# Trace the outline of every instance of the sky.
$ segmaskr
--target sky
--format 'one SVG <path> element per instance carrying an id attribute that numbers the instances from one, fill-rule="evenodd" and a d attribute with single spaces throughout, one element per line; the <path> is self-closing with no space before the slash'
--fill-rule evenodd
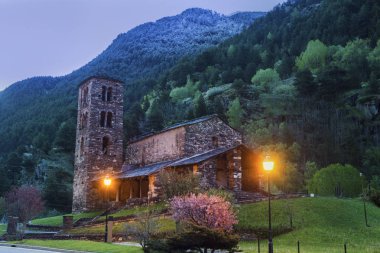
<path id="1" fill-rule="evenodd" d="M 59 76 L 67 74 L 84 65 L 99 54 L 121 33 L 126 32 L 138 25 L 159 19 L 166 16 L 172 16 L 180 13 L 187 8 L 198 7 L 213 10 L 226 15 L 239 11 L 268 11 L 285 0 L 0 0 L 0 91 L 15 82 L 34 76 Z"/>

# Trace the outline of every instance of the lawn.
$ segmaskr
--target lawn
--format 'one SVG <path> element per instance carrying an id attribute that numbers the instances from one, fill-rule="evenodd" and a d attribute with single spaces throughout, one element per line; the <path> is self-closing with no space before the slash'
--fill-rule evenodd
<path id="1" fill-rule="evenodd" d="M 0 224 L 0 236 L 6 233 L 7 225 L 5 224 Z"/>
<path id="2" fill-rule="evenodd" d="M 124 209 L 112 214 L 109 215 L 112 216 L 115 218 L 124 217 L 132 215 L 137 215 L 140 213 L 149 211 L 148 210 L 148 206 L 144 205 L 142 206 L 138 206 L 133 208 L 125 209 Z M 159 212 L 165 209 L 166 208 L 166 204 L 164 202 L 160 202 L 151 206 L 151 207 L 155 212 Z M 98 220 L 103 221 L 101 220 L 105 220 L 105 216 L 103 216 L 98 219 Z"/>
<path id="3" fill-rule="evenodd" d="M 62 226 L 63 219 L 63 215 L 58 215 L 60 216 L 55 216 L 37 219 L 32 220 L 31 224 L 36 225 L 55 226 Z M 74 217 L 74 222 L 81 218 L 92 218 L 102 213 L 103 212 L 97 211 L 99 212 L 90 212 L 74 214 L 67 214 L 69 215 L 73 215 Z"/>
<path id="4" fill-rule="evenodd" d="M 275 252 L 283 253 L 292 252 L 297 252 L 297 241 L 300 241 L 301 252 L 321 253 L 324 252 L 344 252 L 344 243 L 347 243 L 347 251 L 368 253 L 380 252 L 380 208 L 371 204 L 367 206 L 368 212 L 369 223 L 371 227 L 367 228 L 364 221 L 363 202 L 355 199 L 317 198 L 298 198 L 300 199 L 279 200 L 273 201 L 272 224 L 275 229 L 281 227 L 289 227 L 289 213 L 293 214 L 294 231 L 281 235 L 274 238 L 274 244 Z M 258 229 L 267 227 L 268 215 L 267 202 L 260 202 L 262 203 L 243 205 L 239 208 L 239 223 L 238 227 L 244 229 Z M 257 252 L 257 243 L 241 242 L 240 246 L 246 252 Z M 267 241 L 261 241 L 261 247 L 262 252 L 267 251 Z"/>
<path id="5" fill-rule="evenodd" d="M 87 227 L 81 227 L 72 229 L 65 232 L 72 234 L 103 234 L 105 229 L 105 228 L 104 224 L 100 224 L 96 225 Z M 167 232 L 175 231 L 175 224 L 174 220 L 171 219 L 166 217 L 159 217 L 158 220 L 158 232 L 162 233 Z M 127 223 L 128 222 L 116 222 L 113 227 L 113 233 L 126 233 L 126 229 L 125 227 Z"/>
<path id="6" fill-rule="evenodd" d="M 37 246 L 48 247 L 53 248 L 70 250 L 83 251 L 105 253 L 142 253 L 141 248 L 133 246 L 124 246 L 111 244 L 107 243 L 87 241 L 81 240 L 24 240 L 20 242 L 13 242 L 13 244 L 21 244 Z"/>

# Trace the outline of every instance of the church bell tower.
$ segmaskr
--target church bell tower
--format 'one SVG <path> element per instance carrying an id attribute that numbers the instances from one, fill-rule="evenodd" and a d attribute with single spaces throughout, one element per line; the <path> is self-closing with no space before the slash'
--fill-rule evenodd
<path id="1" fill-rule="evenodd" d="M 79 88 L 77 125 L 76 132 L 76 139 L 73 192 L 73 204 L 72 208 L 74 212 L 95 209 L 101 198 L 97 181 L 106 175 L 111 175 L 120 171 L 123 163 L 123 86 L 122 82 L 105 78 L 92 77 L 82 82 Z"/>

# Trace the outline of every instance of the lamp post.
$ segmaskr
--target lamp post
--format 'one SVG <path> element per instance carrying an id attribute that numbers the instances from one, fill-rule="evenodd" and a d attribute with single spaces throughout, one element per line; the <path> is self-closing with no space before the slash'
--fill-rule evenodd
<path id="1" fill-rule="evenodd" d="M 370 227 L 370 225 L 368 223 L 367 213 L 366 204 L 366 196 L 363 184 L 363 181 L 362 184 L 362 198 L 363 200 L 364 214 L 366 227 Z M 368 193 L 369 195 L 370 188 L 370 184 L 368 184 Z M 363 177 L 363 173 L 360 173 L 360 177 Z"/>
<path id="2" fill-rule="evenodd" d="M 108 195 L 109 189 L 110 184 L 111 186 L 112 180 L 107 176 L 106 176 L 103 181 L 104 184 L 106 188 L 106 216 L 105 227 L 105 231 L 104 242 L 107 242 L 108 228 L 108 214 L 109 198 L 109 193 Z"/>
<path id="3" fill-rule="evenodd" d="M 268 178 L 268 221 L 269 225 L 268 236 L 268 251 L 269 253 L 273 253 L 273 246 L 272 233 L 271 214 L 271 201 L 270 182 L 270 173 L 273 169 L 274 167 L 274 163 L 271 159 L 269 155 L 267 155 L 264 160 L 263 163 L 263 167 L 266 172 L 267 172 Z"/>

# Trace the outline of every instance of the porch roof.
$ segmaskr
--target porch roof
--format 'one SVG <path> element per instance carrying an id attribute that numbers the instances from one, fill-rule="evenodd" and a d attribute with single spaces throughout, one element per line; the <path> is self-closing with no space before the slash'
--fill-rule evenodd
<path id="1" fill-rule="evenodd" d="M 147 165 L 143 167 L 132 168 L 128 165 L 123 165 L 122 172 L 114 177 L 119 178 L 130 178 L 143 176 L 147 176 L 155 173 L 165 168 L 183 166 L 195 164 L 205 161 L 211 158 L 229 151 L 234 149 L 241 145 L 242 144 L 236 145 L 229 147 L 224 147 L 218 148 L 188 157 L 180 159 L 168 161 Z"/>

